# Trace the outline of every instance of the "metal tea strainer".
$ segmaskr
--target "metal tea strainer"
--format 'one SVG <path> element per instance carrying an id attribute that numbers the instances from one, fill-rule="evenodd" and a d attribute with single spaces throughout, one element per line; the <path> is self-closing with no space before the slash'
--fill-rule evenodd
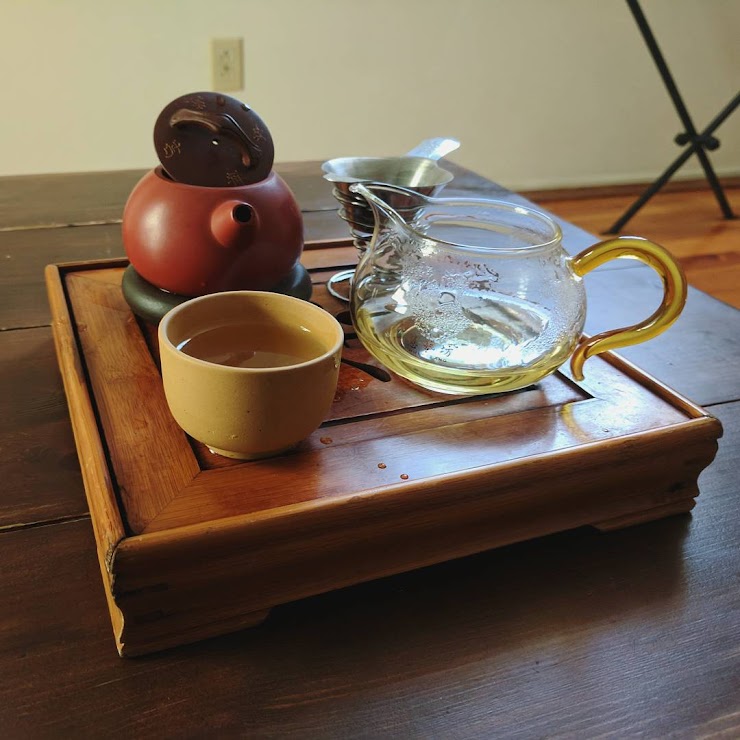
<path id="1" fill-rule="evenodd" d="M 359 182 L 378 182 L 399 186 L 429 197 L 435 197 L 445 185 L 453 179 L 453 174 L 439 165 L 437 161 L 460 146 L 460 142 L 451 138 L 439 137 L 425 140 L 404 155 L 392 157 L 345 157 L 329 160 L 322 165 L 325 180 L 333 183 L 332 193 L 339 205 L 338 216 L 347 222 L 356 247 L 362 254 L 366 248 L 374 230 L 374 219 L 372 211 L 364 198 L 350 191 L 350 185 Z M 349 287 L 355 270 L 344 270 L 332 276 L 327 283 L 327 289 L 334 296 L 346 302 L 349 298 Z M 422 206 L 409 197 L 392 195 L 389 204 L 406 220 L 411 222 Z"/>

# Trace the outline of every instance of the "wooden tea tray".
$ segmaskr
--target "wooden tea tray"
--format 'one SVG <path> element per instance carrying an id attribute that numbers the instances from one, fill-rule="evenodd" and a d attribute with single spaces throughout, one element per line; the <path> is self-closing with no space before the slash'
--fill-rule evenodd
<path id="1" fill-rule="evenodd" d="M 350 324 L 337 396 L 327 423 L 291 453 L 259 462 L 239 462 L 217 457 L 185 435 L 169 416 L 158 369 L 155 331 L 136 320 L 121 295 L 120 282 L 125 260 L 49 265 L 46 274 L 56 347 L 68 401 L 116 642 L 121 656 L 141 654 L 254 625 L 281 603 L 585 524 L 608 530 L 691 510 L 698 492 L 697 476 L 714 458 L 722 428 L 711 415 L 619 358 L 590 359 L 585 382 L 574 383 L 565 370 L 520 393 L 459 399 L 425 392 L 383 372 L 352 335 Z M 314 300 L 347 322 L 346 308 L 328 295 L 323 284 L 332 273 L 355 263 L 354 249 L 341 243 L 310 244 L 302 258 L 314 281 Z"/>

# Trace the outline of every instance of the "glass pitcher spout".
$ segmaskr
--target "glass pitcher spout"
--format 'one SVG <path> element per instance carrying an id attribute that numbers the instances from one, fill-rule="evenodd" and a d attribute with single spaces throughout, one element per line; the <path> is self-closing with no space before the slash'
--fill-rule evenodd
<path id="1" fill-rule="evenodd" d="M 382 222 L 384 218 L 400 221 L 400 216 L 395 210 L 372 191 L 367 185 L 360 183 L 350 185 L 350 191 L 360 195 L 366 200 L 369 205 L 375 221 L 374 223 L 376 232 L 378 224 Z"/>
<path id="2" fill-rule="evenodd" d="M 355 183 L 350 186 L 350 191 L 363 197 L 369 206 L 374 219 L 373 227 L 374 237 L 377 238 L 380 232 L 389 226 L 404 232 L 408 230 L 408 224 L 414 220 L 424 207 L 434 202 L 434 200 L 412 190 L 396 186 L 379 183 Z"/>

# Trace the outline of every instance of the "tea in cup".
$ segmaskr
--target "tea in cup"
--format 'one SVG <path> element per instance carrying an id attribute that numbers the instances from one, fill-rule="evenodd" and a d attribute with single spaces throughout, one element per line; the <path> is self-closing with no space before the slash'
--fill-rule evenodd
<path id="1" fill-rule="evenodd" d="M 236 291 L 205 295 L 182 304 L 165 315 L 158 329 L 163 384 L 167 402 L 177 424 L 193 438 L 206 444 L 212 452 L 232 458 L 255 459 L 276 455 L 294 446 L 318 428 L 327 416 L 336 390 L 344 336 L 341 324 L 323 309 L 291 296 L 271 292 Z"/>

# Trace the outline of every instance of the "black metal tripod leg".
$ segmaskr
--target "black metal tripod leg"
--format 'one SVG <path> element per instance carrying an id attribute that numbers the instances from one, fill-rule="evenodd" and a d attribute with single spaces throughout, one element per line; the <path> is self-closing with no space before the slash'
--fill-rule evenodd
<path id="1" fill-rule="evenodd" d="M 610 234 L 618 234 L 626 224 L 645 204 L 652 196 L 660 190 L 690 157 L 696 149 L 696 143 L 687 147 L 679 156 L 664 172 L 640 197 L 605 233 Z M 709 137 L 734 111 L 740 104 L 740 92 L 715 116 L 698 138 L 705 139 Z M 724 215 L 728 218 L 736 218 L 728 203 L 729 215 L 723 210 Z M 720 192 L 724 195 L 720 184 Z"/>
<path id="2" fill-rule="evenodd" d="M 696 150 L 696 154 L 701 164 L 708 182 L 713 191 L 724 217 L 728 219 L 734 219 L 736 217 L 727 199 L 721 184 L 718 179 L 708 156 L 701 144 Z"/>
<path id="3" fill-rule="evenodd" d="M 698 135 L 693 122 L 645 16 L 637 0 L 626 0 L 680 119 L 685 129 L 687 141 L 691 144 L 607 231 L 608 235 L 618 233 L 626 224 L 668 181 L 693 153 L 697 155 L 709 184 L 713 191 L 724 217 L 729 219 L 736 218 L 704 148 L 713 132 L 734 110 L 740 102 L 740 93 L 721 111 L 702 133 Z"/>
<path id="4" fill-rule="evenodd" d="M 697 151 L 697 155 L 701 163 L 708 181 L 714 193 L 720 207 L 725 218 L 729 219 L 733 219 L 737 218 L 730 205 L 708 157 L 702 146 Z M 715 117 L 701 134 L 700 138 L 706 141 L 726 118 L 730 116 L 740 104 L 740 93 L 738 93 Z"/>
<path id="5" fill-rule="evenodd" d="M 659 178 L 646 189 L 643 193 L 605 233 L 608 234 L 618 234 L 627 223 L 648 201 L 648 200 L 660 190 L 690 157 L 694 151 L 693 147 L 689 147 L 664 171 Z"/>
<path id="6" fill-rule="evenodd" d="M 626 0 L 626 1 L 646 44 L 684 128 L 693 139 L 696 135 L 696 130 L 690 115 L 680 94 L 676 84 L 644 14 L 637 0 Z"/>

